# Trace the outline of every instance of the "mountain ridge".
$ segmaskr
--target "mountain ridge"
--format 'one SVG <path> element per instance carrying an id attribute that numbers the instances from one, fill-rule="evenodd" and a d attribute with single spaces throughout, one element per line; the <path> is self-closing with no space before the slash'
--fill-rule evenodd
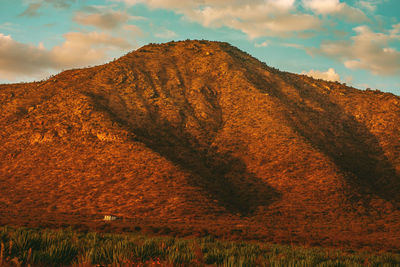
<path id="1" fill-rule="evenodd" d="M 178 232 L 187 227 L 197 231 L 261 238 L 278 241 L 292 241 L 317 240 L 321 243 L 343 242 L 387 246 L 399 245 L 399 197 L 397 193 L 400 188 L 400 98 L 392 94 L 358 90 L 338 83 L 319 80 L 274 69 L 227 43 L 200 41 L 183 41 L 143 47 L 107 64 L 90 68 L 65 71 L 43 82 L 26 84 L 0 85 L 0 101 L 2 109 L 0 137 L 4 146 L 0 150 L 0 185 L 2 212 L 1 222 L 31 223 L 68 222 L 96 225 L 93 219 L 102 214 L 113 213 L 125 218 L 173 228 Z M 13 198 L 7 194 L 11 187 Z M 50 220 L 55 214 L 60 218 Z"/>

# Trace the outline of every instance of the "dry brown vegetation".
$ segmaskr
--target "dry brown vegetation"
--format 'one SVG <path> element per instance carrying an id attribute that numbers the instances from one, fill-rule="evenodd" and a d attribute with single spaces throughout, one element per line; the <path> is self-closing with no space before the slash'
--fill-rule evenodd
<path id="1" fill-rule="evenodd" d="M 400 246 L 400 97 L 391 94 L 374 91 L 362 91 L 337 83 L 323 81 L 274 69 L 226 43 L 202 41 L 186 41 L 145 46 L 111 63 L 90 68 L 65 71 L 45 81 L 32 83 L 0 85 L 0 223 L 37 226 L 71 225 L 81 228 L 128 231 L 138 229 L 175 234 L 213 234 L 224 237 L 258 239 L 267 241 L 390 249 Z M 125 219 L 110 224 L 101 223 L 104 214 L 114 214 Z"/>

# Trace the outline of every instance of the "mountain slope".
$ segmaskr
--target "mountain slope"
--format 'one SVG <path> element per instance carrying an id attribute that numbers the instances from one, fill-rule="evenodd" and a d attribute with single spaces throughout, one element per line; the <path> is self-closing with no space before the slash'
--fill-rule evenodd
<path id="1" fill-rule="evenodd" d="M 43 82 L 0 86 L 0 102 L 3 113 L 0 117 L 0 207 L 3 223 L 82 223 L 94 226 L 102 214 L 112 213 L 126 218 L 125 228 L 137 224 L 172 228 L 176 231 L 204 231 L 228 235 L 241 233 L 242 236 L 280 241 L 312 241 L 330 244 L 344 241 L 356 244 L 391 246 L 399 245 L 400 227 L 400 97 L 385 93 L 359 90 L 337 83 L 328 82 L 273 69 L 226 43 L 199 41 L 187 41 L 145 46 L 103 66 L 66 71 Z"/>

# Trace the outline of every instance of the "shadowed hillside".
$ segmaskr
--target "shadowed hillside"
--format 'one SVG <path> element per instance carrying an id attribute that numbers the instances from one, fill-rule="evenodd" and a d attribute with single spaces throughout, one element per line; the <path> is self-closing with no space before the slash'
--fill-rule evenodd
<path id="1" fill-rule="evenodd" d="M 65 71 L 45 81 L 25 84 L 0 85 L 0 102 L 2 113 L 0 117 L 0 222 L 4 224 L 55 225 L 71 225 L 90 228 L 109 227 L 126 230 L 150 227 L 169 233 L 209 233 L 232 238 L 236 236 L 274 241 L 334 245 L 364 245 L 389 248 L 400 245 L 400 97 L 391 94 L 374 91 L 362 91 L 334 82 L 328 82 L 276 70 L 226 43 L 202 41 L 187 41 L 145 46 L 110 63 L 90 68 Z M 116 214 L 125 220 L 104 226 L 100 220 L 104 214 Z"/>

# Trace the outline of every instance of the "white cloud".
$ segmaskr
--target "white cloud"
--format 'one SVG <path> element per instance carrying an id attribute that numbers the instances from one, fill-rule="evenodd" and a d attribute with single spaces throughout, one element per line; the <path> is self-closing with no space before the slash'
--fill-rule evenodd
<path id="1" fill-rule="evenodd" d="M 376 5 L 373 3 L 369 1 L 358 1 L 358 5 L 362 8 L 367 9 L 369 11 L 375 11 L 376 9 Z"/>
<path id="2" fill-rule="evenodd" d="M 114 11 L 107 11 L 105 12 L 97 13 L 89 14 L 91 13 L 79 12 L 75 14 L 74 20 L 78 23 L 82 25 L 87 25 L 94 26 L 101 29 L 106 30 L 111 30 L 119 27 L 130 19 L 130 16 L 126 12 Z"/>
<path id="3" fill-rule="evenodd" d="M 400 34 L 400 23 L 398 24 L 396 24 L 392 26 L 392 30 L 390 32 L 390 36 L 393 36 L 391 37 L 396 38 L 397 35 L 397 39 L 399 34 Z"/>
<path id="4" fill-rule="evenodd" d="M 338 12 L 341 8 L 341 6 L 339 0 L 303 0 L 303 4 L 305 7 L 310 9 L 317 13 L 322 14 L 326 14 Z"/>
<path id="5" fill-rule="evenodd" d="M 44 2 L 52 5 L 57 8 L 67 8 L 71 6 L 77 0 L 42 0 L 38 2 Z"/>
<path id="6" fill-rule="evenodd" d="M 20 16 L 26 16 L 31 17 L 40 15 L 39 14 L 38 10 L 42 5 L 42 3 L 38 2 L 40 3 L 32 3 L 28 5 L 28 6 L 23 13 L 20 14 Z"/>
<path id="7" fill-rule="evenodd" d="M 58 71 L 65 68 L 79 67 L 103 62 L 108 59 L 110 51 L 118 51 L 122 52 L 133 48 L 133 45 L 124 39 L 116 37 L 103 33 L 91 32 L 87 33 L 75 32 L 71 32 L 64 35 L 65 40 L 64 43 L 51 49 L 45 49 L 42 43 L 37 46 L 29 44 L 21 43 L 13 39 L 8 35 L 0 34 L 0 78 L 6 80 L 13 80 L 22 76 L 29 77 L 41 77 L 49 71 Z"/>
<path id="8" fill-rule="evenodd" d="M 52 65 L 49 61 L 49 55 L 44 51 L 40 48 L 32 45 L 19 43 L 12 39 L 11 36 L 2 34 L 0 32 L 0 78 L 4 79 L 11 80 L 15 79 L 17 75 L 21 74 L 26 75 L 37 74 L 39 71 L 39 69 L 46 69 L 52 67 Z"/>
<path id="9" fill-rule="evenodd" d="M 351 84 L 353 81 L 353 77 L 351 75 L 347 75 L 347 77 L 346 75 L 344 79 L 346 83 Z"/>
<path id="10" fill-rule="evenodd" d="M 137 26 L 135 25 L 126 24 L 122 26 L 122 30 L 128 35 L 133 35 L 134 37 L 139 36 L 143 36 L 144 34 L 142 30 Z"/>
<path id="11" fill-rule="evenodd" d="M 188 19 L 197 22 L 206 27 L 220 27 L 224 26 L 239 30 L 245 33 L 251 38 L 255 38 L 265 36 L 287 36 L 296 33 L 312 30 L 319 30 L 321 22 L 317 17 L 307 14 L 302 13 L 296 9 L 295 0 L 250 0 L 246 1 L 232 0 L 188 0 L 184 1 L 178 0 L 113 0 L 127 3 L 129 5 L 134 5 L 142 2 L 152 8 L 160 8 L 172 10 L 177 13 L 183 15 Z"/>
<path id="12" fill-rule="evenodd" d="M 24 12 L 19 15 L 22 16 L 30 16 L 30 17 L 34 16 L 38 16 L 41 14 L 37 11 L 44 6 L 49 5 L 59 9 L 63 9 L 68 8 L 76 1 L 74 0 L 25 0 L 25 1 L 28 5 Z"/>
<path id="13" fill-rule="evenodd" d="M 50 51 L 51 57 L 59 66 L 61 68 L 67 68 L 74 67 L 78 65 L 83 65 L 102 63 L 106 57 L 107 59 L 107 53 L 111 50 L 119 50 L 125 51 L 131 49 L 133 46 L 123 38 L 115 37 L 105 33 L 91 32 L 87 33 L 75 32 L 71 32 L 64 35 L 65 41 L 61 46 L 56 46 Z"/>
<path id="14" fill-rule="evenodd" d="M 106 6 L 88 6 L 84 8 L 84 11 L 78 12 L 74 16 L 73 20 L 79 24 L 84 25 L 93 26 L 103 30 L 114 30 L 120 28 L 125 25 L 128 21 L 133 20 L 140 20 L 145 19 L 144 17 L 134 16 L 129 15 L 124 11 L 117 11 L 113 10 Z"/>
<path id="15" fill-rule="evenodd" d="M 0 29 L 10 31 L 17 31 L 20 29 L 16 28 L 19 26 L 10 22 L 5 22 L 1 24 L 0 25 Z"/>
<path id="16" fill-rule="evenodd" d="M 292 43 L 282 43 L 283 46 L 293 48 L 300 49 L 304 49 L 304 46 L 300 44 Z"/>
<path id="17" fill-rule="evenodd" d="M 339 74 L 337 74 L 333 68 L 329 68 L 328 70 L 324 72 L 316 70 L 311 70 L 307 72 L 304 71 L 301 73 L 312 77 L 316 79 L 321 79 L 329 81 L 340 81 L 340 77 Z"/>
<path id="18" fill-rule="evenodd" d="M 163 29 L 165 30 L 162 30 L 162 32 L 156 33 L 153 35 L 156 37 L 164 39 L 170 39 L 178 36 L 175 32 L 167 29 Z"/>
<path id="19" fill-rule="evenodd" d="M 299 33 L 310 30 L 319 30 L 321 23 L 317 18 L 307 14 L 294 14 L 288 13 L 286 14 L 282 14 L 278 16 L 272 17 L 266 17 L 261 21 L 255 21 L 251 19 L 244 21 L 240 19 L 227 21 L 227 22 L 223 24 L 235 29 L 240 30 L 248 35 L 252 39 L 259 37 L 266 36 L 278 36 L 285 37 L 289 36 L 294 33 Z"/>
<path id="20" fill-rule="evenodd" d="M 368 20 L 367 16 L 359 9 L 350 6 L 345 3 L 341 2 L 338 0 L 302 0 L 303 6 L 307 8 L 312 10 L 315 14 L 330 15 L 334 15 L 340 18 L 342 18 L 350 22 L 363 22 Z"/>
<path id="21" fill-rule="evenodd" d="M 320 54 L 342 61 L 347 68 L 354 69 L 365 69 L 376 75 L 396 75 L 400 74 L 400 52 L 394 48 L 390 47 L 390 43 L 395 41 L 399 42 L 400 38 L 398 25 L 393 25 L 393 29 L 386 34 L 384 33 L 376 33 L 370 30 L 370 28 L 366 26 L 359 26 L 353 29 L 357 34 L 351 38 L 351 41 L 327 41 L 322 43 L 320 49 L 309 49 L 308 52 L 312 54 Z"/>
<path id="22" fill-rule="evenodd" d="M 336 12 L 336 16 L 339 18 L 341 18 L 349 22 L 358 23 L 365 22 L 369 21 L 368 17 L 359 9 L 349 6 L 346 4 L 345 3 L 342 7 L 339 12 Z"/>
<path id="23" fill-rule="evenodd" d="M 386 2 L 389 0 L 359 0 L 357 3 L 357 5 L 361 8 L 366 10 L 370 12 L 374 12 L 379 4 L 384 3 L 382 2 Z"/>
<path id="24" fill-rule="evenodd" d="M 257 43 L 256 42 L 255 47 L 259 48 L 263 47 L 267 47 L 269 44 L 269 42 L 267 41 L 265 41 L 261 43 Z"/>

